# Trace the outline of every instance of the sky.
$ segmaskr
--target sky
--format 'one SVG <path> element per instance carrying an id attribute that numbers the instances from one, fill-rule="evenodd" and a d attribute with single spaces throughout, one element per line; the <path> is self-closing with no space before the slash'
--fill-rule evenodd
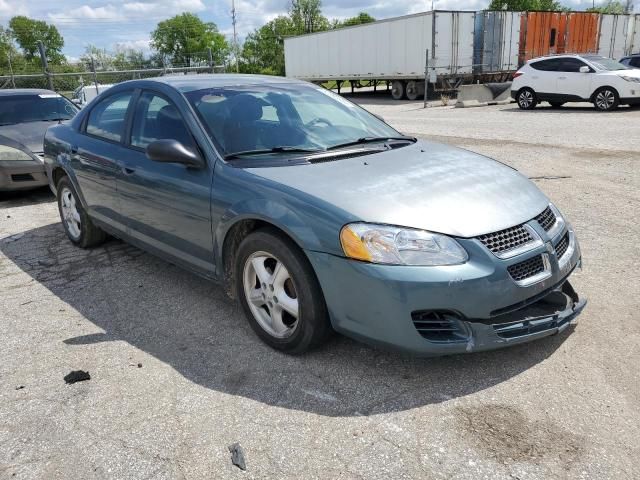
<path id="1" fill-rule="evenodd" d="M 231 0 L 66 0 L 62 1 L 42 0 L 0 0 L 0 25 L 6 26 L 13 15 L 25 15 L 55 24 L 65 39 L 63 53 L 72 61 L 78 58 L 89 44 L 112 51 L 119 47 L 132 47 L 149 53 L 149 34 L 160 21 L 185 11 L 197 14 L 202 20 L 215 22 L 221 32 L 231 38 L 233 30 L 231 20 Z M 431 0 L 323 0 L 322 5 L 323 13 L 330 19 L 342 19 L 354 16 L 361 11 L 365 11 L 378 19 L 431 10 Z M 286 13 L 289 0 L 235 0 L 238 35 L 241 39 L 253 30 L 279 15 Z M 434 8 L 439 9 L 468 10 L 479 10 L 488 6 L 489 0 L 434 0 Z M 576 10 L 581 10 L 591 6 L 593 0 L 561 0 L 562 3 Z"/>

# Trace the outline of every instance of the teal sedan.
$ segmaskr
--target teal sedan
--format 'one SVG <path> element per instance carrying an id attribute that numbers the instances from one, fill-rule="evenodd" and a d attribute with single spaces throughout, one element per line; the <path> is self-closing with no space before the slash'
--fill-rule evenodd
<path id="1" fill-rule="evenodd" d="M 57 196 L 61 220 L 70 241 L 82 248 L 94 247 L 112 235 L 221 284 L 241 305 L 254 332 L 270 346 L 291 353 L 302 353 L 325 342 L 334 330 L 367 342 L 423 355 L 438 355 L 486 350 L 521 343 L 560 332 L 572 322 L 585 305 L 567 279 L 582 262 L 575 231 L 558 209 L 532 182 L 509 166 L 471 152 L 405 136 L 362 108 L 317 85 L 284 78 L 243 75 L 194 75 L 123 82 L 98 96 L 69 123 L 48 128 L 43 153 L 51 188 Z"/>

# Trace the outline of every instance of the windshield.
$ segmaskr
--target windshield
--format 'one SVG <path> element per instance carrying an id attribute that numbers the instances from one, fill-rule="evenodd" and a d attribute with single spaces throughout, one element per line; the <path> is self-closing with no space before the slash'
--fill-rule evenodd
<path id="1" fill-rule="evenodd" d="M 597 69 L 607 71 L 625 70 L 629 68 L 615 60 L 608 58 L 600 56 L 585 56 L 584 58 L 593 64 Z"/>
<path id="2" fill-rule="evenodd" d="M 274 154 L 283 155 L 302 151 L 323 151 L 336 146 L 374 137 L 398 137 L 399 133 L 365 110 L 335 94 L 320 87 L 302 84 L 290 85 L 271 84 L 237 87 L 211 88 L 185 92 L 186 96 L 203 121 L 215 142 L 227 156 L 238 152 L 265 151 L 275 149 Z"/>
<path id="3" fill-rule="evenodd" d="M 14 95 L 0 96 L 0 125 L 9 125 L 30 122 L 63 120 L 67 120 L 73 117 L 79 109 L 65 98 L 57 94 L 50 93 L 35 95 Z"/>

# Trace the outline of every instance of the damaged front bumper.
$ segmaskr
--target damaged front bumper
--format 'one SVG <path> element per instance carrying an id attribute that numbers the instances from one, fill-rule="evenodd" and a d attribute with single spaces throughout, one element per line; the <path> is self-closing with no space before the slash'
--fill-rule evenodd
<path id="1" fill-rule="evenodd" d="M 381 265 L 355 261 L 320 252 L 306 251 L 316 273 L 325 298 L 333 328 L 339 332 L 364 342 L 410 353 L 419 356 L 434 356 L 490 350 L 531 341 L 563 331 L 580 314 L 586 303 L 573 289 L 568 279 L 581 262 L 581 254 L 577 242 L 572 243 L 561 263 L 554 261 L 545 277 L 530 285 L 518 285 L 508 274 L 509 263 L 493 259 L 481 247 L 471 241 L 460 240 L 470 254 L 470 260 L 466 264 L 443 267 L 421 267 Z M 509 262 L 520 262 L 517 257 Z"/>

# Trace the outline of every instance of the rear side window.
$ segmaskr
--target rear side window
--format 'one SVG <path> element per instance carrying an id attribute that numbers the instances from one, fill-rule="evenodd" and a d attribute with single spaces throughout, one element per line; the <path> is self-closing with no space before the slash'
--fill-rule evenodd
<path id="1" fill-rule="evenodd" d="M 178 141 L 188 148 L 194 148 L 194 143 L 182 117 L 175 106 L 170 102 L 164 98 L 151 92 L 146 92 L 141 95 L 136 108 L 131 135 L 131 145 L 141 148 L 146 148 L 148 144 L 156 140 L 165 139 L 172 139 Z"/>
<path id="2" fill-rule="evenodd" d="M 626 66 L 630 66 L 631 59 L 629 58 L 625 58 L 621 60 L 620 59 L 620 63 Z"/>
<path id="3" fill-rule="evenodd" d="M 133 93 L 129 91 L 115 94 L 107 97 L 92 108 L 87 121 L 86 132 L 92 135 L 117 142 L 121 141 L 124 134 L 126 113 Z"/>
<path id="4" fill-rule="evenodd" d="M 629 65 L 633 67 L 640 68 L 640 56 L 636 57 L 632 57 L 630 60 Z"/>
<path id="5" fill-rule="evenodd" d="M 564 58 L 558 70 L 558 71 L 567 72 L 579 72 L 581 67 L 588 66 L 583 62 L 576 58 Z"/>
<path id="6" fill-rule="evenodd" d="M 531 67 L 537 70 L 544 71 L 557 71 L 561 59 L 549 59 L 547 60 L 542 60 L 530 63 Z"/>

